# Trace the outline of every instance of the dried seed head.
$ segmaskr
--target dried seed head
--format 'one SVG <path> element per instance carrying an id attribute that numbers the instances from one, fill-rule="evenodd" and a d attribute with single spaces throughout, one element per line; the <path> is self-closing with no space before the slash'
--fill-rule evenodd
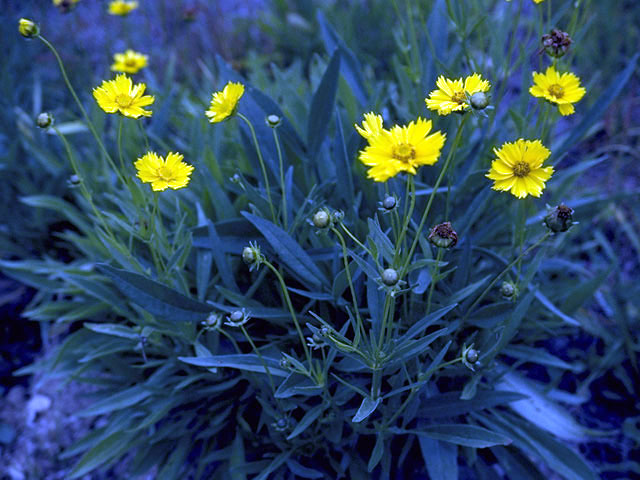
<path id="1" fill-rule="evenodd" d="M 428 237 L 429 241 L 436 246 L 444 248 L 453 248 L 457 243 L 458 238 L 456 232 L 454 231 L 450 222 L 444 222 L 444 223 L 437 225 L 432 228 Z"/>
<path id="2" fill-rule="evenodd" d="M 563 204 L 561 204 L 550 210 L 544 219 L 545 225 L 553 232 L 557 233 L 562 232 L 566 232 L 573 224 L 572 217 L 574 210 Z"/>
<path id="3" fill-rule="evenodd" d="M 542 49 L 550 56 L 555 58 L 559 58 L 565 55 L 569 49 L 572 43 L 572 40 L 569 34 L 558 29 L 553 29 L 549 34 L 545 34 L 541 38 Z"/>

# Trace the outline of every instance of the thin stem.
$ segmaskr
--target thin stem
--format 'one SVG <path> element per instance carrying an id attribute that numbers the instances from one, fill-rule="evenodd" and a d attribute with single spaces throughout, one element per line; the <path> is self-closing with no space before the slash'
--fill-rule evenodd
<path id="1" fill-rule="evenodd" d="M 247 340 L 248 340 L 253 350 L 258 357 L 264 368 L 268 376 L 272 391 L 275 396 L 275 386 L 272 375 L 263 357 L 245 328 L 244 325 L 240 325 L 240 327 Z"/>
<path id="2" fill-rule="evenodd" d="M 405 275 L 419 241 L 420 235 L 426 221 L 436 193 L 448 169 L 449 165 L 460 142 L 465 123 L 468 116 L 465 114 L 459 126 L 451 148 L 447 157 L 444 165 L 434 185 L 426 207 L 424 211 L 419 225 L 416 231 L 414 239 L 411 248 L 400 273 L 401 278 Z"/>
<path id="3" fill-rule="evenodd" d="M 77 95 L 69 79 L 65 68 L 61 58 L 53 45 L 40 35 L 37 36 L 51 51 L 54 55 L 56 59 L 66 85 L 79 108 L 89 128 L 110 165 L 113 170 L 121 181 L 126 184 L 124 177 L 118 170 L 113 160 L 105 147 L 87 113 Z"/>
<path id="4" fill-rule="evenodd" d="M 378 267 L 379 268 L 381 268 L 377 259 L 367 247 L 360 241 L 355 236 L 343 223 L 339 223 L 341 227 L 349 237 L 361 248 L 372 257 L 372 258 Z"/>
<path id="5" fill-rule="evenodd" d="M 277 152 L 279 163 L 280 184 L 281 190 L 282 208 L 281 206 L 282 211 L 283 225 L 286 231 L 288 222 L 287 217 L 287 199 L 285 186 L 284 169 L 284 165 L 282 152 L 278 136 L 275 128 L 273 128 L 273 134 Z"/>
<path id="6" fill-rule="evenodd" d="M 360 334 L 365 335 L 364 326 L 361 317 L 358 305 L 357 298 L 350 271 L 348 260 L 348 256 L 346 244 L 344 238 L 339 231 L 335 227 L 331 227 L 332 230 L 336 235 L 342 247 L 345 272 L 347 278 L 350 291 L 352 297 L 352 301 L 357 320 L 358 329 L 354 343 L 357 347 L 359 341 Z"/>
<path id="7" fill-rule="evenodd" d="M 431 310 L 431 303 L 433 292 L 435 288 L 435 284 L 437 283 L 439 274 L 439 269 L 440 265 L 439 264 L 441 260 L 443 255 L 444 249 L 438 246 L 438 250 L 436 258 L 436 264 L 434 268 L 435 274 L 436 275 L 432 275 L 428 296 L 426 314 L 428 315 Z"/>
<path id="8" fill-rule="evenodd" d="M 117 138 L 117 142 L 118 152 L 119 159 L 123 174 L 125 171 L 124 158 L 122 148 L 122 135 L 123 125 L 124 121 L 122 115 L 119 119 Z"/>
<path id="9" fill-rule="evenodd" d="M 408 175 L 407 182 L 406 197 L 410 198 L 409 199 L 409 206 L 407 211 L 405 211 L 405 216 L 403 224 L 402 229 L 397 240 L 396 245 L 395 257 L 397 258 L 402 250 L 403 243 L 415 208 L 416 199 L 415 190 L 415 183 L 413 175 Z"/>
<path id="10" fill-rule="evenodd" d="M 488 293 L 501 278 L 518 262 L 532 250 L 537 247 L 541 244 L 550 236 L 550 232 L 546 232 L 540 239 L 528 248 L 523 252 L 515 259 L 511 262 L 504 268 L 502 272 L 497 275 L 480 295 L 471 305 L 465 315 L 465 319 L 469 313 L 473 311 L 473 309 Z"/>
<path id="11" fill-rule="evenodd" d="M 278 279 L 284 298 L 293 320 L 306 356 L 311 371 L 313 371 L 313 365 L 311 355 L 307 347 L 303 333 L 298 321 L 297 316 L 292 304 L 286 285 L 282 276 L 280 273 L 269 261 L 265 260 L 264 264 L 275 274 Z"/>
<path id="12" fill-rule="evenodd" d="M 247 124 L 250 130 L 255 147 L 261 168 L 265 183 L 266 192 L 270 209 L 273 222 L 277 222 L 276 217 L 275 211 L 272 200 L 271 196 L 269 179 L 267 173 L 266 166 L 262 154 L 255 130 L 251 122 L 247 117 L 242 114 L 238 112 L 237 115 L 240 118 Z"/>

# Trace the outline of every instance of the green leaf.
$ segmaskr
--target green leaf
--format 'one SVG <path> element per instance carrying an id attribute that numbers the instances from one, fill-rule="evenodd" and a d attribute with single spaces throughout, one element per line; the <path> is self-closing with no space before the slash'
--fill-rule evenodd
<path id="1" fill-rule="evenodd" d="M 151 396 L 152 392 L 149 391 L 140 386 L 135 386 L 121 391 L 115 394 L 101 400 L 93 404 L 89 407 L 76 414 L 81 417 L 85 417 L 101 415 L 126 408 L 139 403 Z"/>
<path id="2" fill-rule="evenodd" d="M 260 470 L 262 470 L 261 474 L 256 477 L 255 476 L 255 480 L 267 480 L 270 474 L 277 470 L 280 466 L 284 464 L 289 457 L 291 456 L 292 452 L 283 452 L 276 457 L 275 457 L 273 461 L 265 468 Z"/>
<path id="3" fill-rule="evenodd" d="M 104 264 L 97 264 L 98 269 L 113 280 L 116 287 L 132 301 L 152 314 L 170 320 L 177 321 L 196 322 L 204 320 L 213 309 L 210 305 L 192 299 L 166 286 L 139 274 L 114 268 Z"/>
<path id="4" fill-rule="evenodd" d="M 240 370 L 256 372 L 262 373 L 266 373 L 265 368 L 262 362 L 263 359 L 271 375 L 283 377 L 287 377 L 289 372 L 282 370 L 279 365 L 279 361 L 262 355 L 262 359 L 254 354 L 233 354 L 231 355 L 221 355 L 209 357 L 178 357 L 179 360 L 192 365 L 210 368 L 213 367 L 220 367 L 235 368 Z"/>
<path id="5" fill-rule="evenodd" d="M 124 432 L 116 432 L 98 443 L 97 445 L 86 453 L 82 457 L 72 470 L 69 478 L 73 479 L 81 477 L 92 471 L 112 459 L 120 456 L 133 447 L 131 441 L 136 435 Z"/>
<path id="6" fill-rule="evenodd" d="M 326 279 L 322 273 L 316 266 L 311 258 L 289 234 L 271 222 L 246 212 L 242 212 L 242 215 L 250 221 L 262 234 L 269 243 L 284 264 L 290 268 L 291 273 L 316 286 L 326 284 Z"/>
<path id="7" fill-rule="evenodd" d="M 368 464 L 367 468 L 368 472 L 372 472 L 378 464 L 382 458 L 384 451 L 384 435 L 382 432 L 378 432 L 376 442 L 370 458 Z"/>
<path id="8" fill-rule="evenodd" d="M 278 387 L 275 393 L 275 398 L 289 398 L 296 395 L 312 396 L 320 394 L 322 391 L 322 387 L 318 386 L 308 377 L 293 371 Z"/>
<path id="9" fill-rule="evenodd" d="M 362 421 L 372 414 L 380 403 L 382 399 L 379 397 L 374 400 L 369 396 L 364 397 L 360 406 L 358 410 L 354 416 L 352 420 L 354 423 L 358 423 Z"/>
<path id="10" fill-rule="evenodd" d="M 337 49 L 333 54 L 317 89 L 313 96 L 308 118 L 307 135 L 307 143 L 310 155 L 312 160 L 316 158 L 326 135 L 334 107 L 338 83 L 340 64 L 340 53 Z"/>
<path id="11" fill-rule="evenodd" d="M 307 411 L 300 421 L 293 430 L 287 437 L 287 440 L 290 440 L 296 437 L 302 433 L 324 412 L 325 408 L 324 404 L 320 404 Z"/>
<path id="12" fill-rule="evenodd" d="M 440 480 L 458 480 L 458 475 L 457 454 L 458 450 L 456 445 L 451 443 L 439 441 L 425 436 L 420 436 L 418 440 L 427 471 L 430 478 Z"/>
<path id="13" fill-rule="evenodd" d="M 477 448 L 484 448 L 496 445 L 507 445 L 511 443 L 511 439 L 506 436 L 486 429 L 478 426 L 463 424 L 443 424 L 441 425 L 430 425 L 421 427 L 421 430 L 406 430 L 398 428 L 390 428 L 389 431 L 400 434 L 412 434 L 418 436 L 423 436 L 437 440 L 440 440 L 459 445 Z"/>
<path id="14" fill-rule="evenodd" d="M 452 417 L 497 406 L 504 405 L 527 398 L 526 395 L 509 391 L 479 390 L 472 400 L 461 400 L 458 392 L 451 392 L 438 395 L 423 400 L 420 405 L 419 417 L 423 418 Z"/>
<path id="15" fill-rule="evenodd" d="M 134 340 L 139 341 L 141 337 L 139 333 L 135 332 L 132 328 L 123 325 L 113 324 L 98 324 L 86 322 L 83 325 L 83 327 L 94 332 L 106 335 L 114 336 Z"/>

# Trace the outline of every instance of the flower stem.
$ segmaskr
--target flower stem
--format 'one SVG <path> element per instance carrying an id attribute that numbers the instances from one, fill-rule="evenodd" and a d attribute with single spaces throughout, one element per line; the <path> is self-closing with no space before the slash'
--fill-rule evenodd
<path id="1" fill-rule="evenodd" d="M 281 211 L 282 216 L 284 229 L 287 230 L 288 221 L 287 216 L 287 199 L 285 186 L 284 169 L 284 165 L 282 152 L 278 136 L 275 128 L 273 128 L 273 134 L 277 152 L 279 163 L 279 168 L 281 193 L 282 207 L 281 206 L 282 213 Z"/>
<path id="2" fill-rule="evenodd" d="M 68 77 L 62 60 L 54 46 L 39 34 L 38 37 L 51 51 L 54 55 L 57 61 L 65 83 L 81 112 L 86 122 L 88 127 L 92 133 L 100 148 L 110 165 L 112 169 L 116 174 L 122 183 L 126 184 L 124 177 L 119 171 L 110 155 L 106 149 L 102 141 L 88 115 L 77 95 Z"/>
<path id="3" fill-rule="evenodd" d="M 439 273 L 440 262 L 442 259 L 444 249 L 438 246 L 438 250 L 436 258 L 436 264 L 434 268 L 435 275 L 432 275 L 428 296 L 426 314 L 428 315 L 431 310 L 431 302 L 434 289 L 438 279 Z"/>
<path id="4" fill-rule="evenodd" d="M 237 115 L 239 117 L 246 123 L 251 133 L 252 137 L 254 143 L 261 168 L 265 183 L 266 192 L 270 209 L 273 222 L 277 222 L 275 211 L 272 200 L 271 195 L 270 188 L 270 184 L 265 164 L 255 130 L 251 122 L 247 117 L 242 114 L 238 112 Z"/>
<path id="5" fill-rule="evenodd" d="M 452 145 L 443 167 L 434 185 L 426 207 L 424 211 L 419 225 L 416 231 L 413 242 L 400 273 L 401 278 L 405 275 L 419 241 L 420 235 L 425 224 L 432 204 L 436 193 L 447 171 L 453 157 L 462 137 L 462 134 L 466 120 L 469 117 L 465 115 L 462 120 L 459 126 Z"/>
<path id="6" fill-rule="evenodd" d="M 258 357 L 263 366 L 268 377 L 274 396 L 275 394 L 275 386 L 272 375 L 262 355 L 258 349 L 244 326 L 245 325 L 239 325 L 244 335 L 249 342 L 253 350 Z"/>

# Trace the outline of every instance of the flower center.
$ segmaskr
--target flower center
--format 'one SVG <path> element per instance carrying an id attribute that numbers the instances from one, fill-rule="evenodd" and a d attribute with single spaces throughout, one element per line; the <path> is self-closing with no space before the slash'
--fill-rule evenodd
<path id="1" fill-rule="evenodd" d="M 133 100 L 133 99 L 130 95 L 121 93 L 116 96 L 115 101 L 118 105 L 119 106 L 124 108 L 128 107 L 132 104 Z"/>
<path id="2" fill-rule="evenodd" d="M 456 103 L 461 104 L 465 103 L 467 99 L 464 91 L 456 91 L 452 96 L 452 101 Z"/>
<path id="3" fill-rule="evenodd" d="M 521 162 L 516 163 L 513 168 L 513 174 L 518 177 L 523 177 L 527 176 L 530 172 L 531 170 L 529 164 L 525 162 L 521 161 Z"/>
<path id="4" fill-rule="evenodd" d="M 554 97 L 557 98 L 561 98 L 564 94 L 564 89 L 561 85 L 557 84 L 554 84 L 549 86 L 549 94 Z"/>
<path id="5" fill-rule="evenodd" d="M 162 166 L 157 169 L 157 175 L 163 180 L 168 181 L 172 179 L 173 175 L 171 169 L 165 166 Z"/>
<path id="6" fill-rule="evenodd" d="M 137 64 L 137 62 L 135 58 L 129 58 L 125 60 L 125 65 L 129 67 L 135 67 Z"/>
<path id="7" fill-rule="evenodd" d="M 401 143 L 393 147 L 393 157 L 396 159 L 406 163 L 410 159 L 415 159 L 415 149 L 409 144 Z"/>

